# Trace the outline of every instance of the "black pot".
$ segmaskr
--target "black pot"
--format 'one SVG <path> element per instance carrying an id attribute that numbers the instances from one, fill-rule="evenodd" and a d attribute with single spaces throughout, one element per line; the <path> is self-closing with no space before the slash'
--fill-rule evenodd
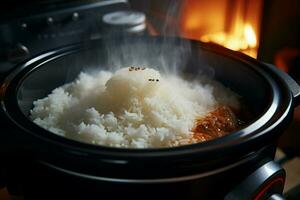
<path id="1" fill-rule="evenodd" d="M 284 172 L 273 161 L 278 138 L 292 118 L 294 106 L 299 103 L 299 87 L 294 81 L 274 67 L 259 62 L 245 55 L 215 45 L 174 38 L 144 37 L 93 41 L 88 43 L 75 45 L 48 52 L 31 59 L 15 68 L 4 80 L 1 86 L 1 118 L 0 151 L 5 157 L 5 181 L 12 193 L 24 195 L 25 199 L 57 199 L 61 196 L 86 199 L 90 195 L 99 197 L 108 196 L 112 198 L 151 199 L 164 196 L 174 199 L 251 199 L 267 199 L 274 193 L 281 193 L 284 180 Z M 151 149 L 122 149 L 91 145 L 67 139 L 51 133 L 33 123 L 28 117 L 33 101 L 46 95 L 55 88 L 74 79 L 80 71 L 97 67 L 101 68 L 114 66 L 120 63 L 124 66 L 136 65 L 165 66 L 178 67 L 177 71 L 194 76 L 200 73 L 213 77 L 240 95 L 253 116 L 251 121 L 242 129 L 220 138 L 202 143 L 173 148 Z"/>

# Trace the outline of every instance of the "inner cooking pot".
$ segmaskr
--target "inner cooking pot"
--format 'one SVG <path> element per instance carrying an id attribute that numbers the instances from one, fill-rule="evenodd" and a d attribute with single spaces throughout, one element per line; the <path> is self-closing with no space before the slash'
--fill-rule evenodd
<path id="1" fill-rule="evenodd" d="M 185 190 L 194 191 L 192 196 L 223 195 L 242 179 L 256 168 L 274 157 L 277 140 L 290 119 L 299 89 L 297 85 L 290 79 L 273 67 L 268 66 L 240 53 L 232 51 L 216 45 L 175 38 L 147 37 L 136 38 L 128 38 L 100 40 L 70 46 L 44 53 L 20 65 L 7 76 L 1 87 L 1 114 L 6 126 L 5 131 L 1 136 L 4 142 L 1 148 L 6 152 L 19 152 L 28 156 L 35 162 L 44 167 L 72 177 L 78 177 L 111 184 L 116 183 L 145 184 L 172 183 L 183 182 Z M 165 73 L 177 73 L 182 76 L 191 77 L 196 79 L 201 76 L 207 76 L 215 79 L 238 94 L 251 114 L 251 119 L 242 129 L 211 141 L 172 148 L 144 149 L 131 149 L 113 148 L 77 142 L 54 134 L 40 127 L 32 122 L 29 117 L 33 101 L 45 97 L 54 89 L 75 79 L 81 71 L 92 73 L 96 70 L 132 66 L 149 66 Z M 233 173 L 237 173 L 227 185 L 222 187 L 219 194 L 215 194 L 209 184 L 218 180 L 231 177 Z M 197 181 L 197 187 L 186 186 L 186 182 Z M 173 190 L 169 185 L 165 192 Z M 209 185 L 204 184 L 199 180 L 205 180 Z M 70 177 L 64 180 L 70 181 Z M 201 186 L 202 189 L 194 189 Z"/>

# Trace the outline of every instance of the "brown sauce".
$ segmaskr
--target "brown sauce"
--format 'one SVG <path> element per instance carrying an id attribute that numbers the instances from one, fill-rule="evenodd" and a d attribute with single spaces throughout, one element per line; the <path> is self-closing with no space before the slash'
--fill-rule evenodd
<path id="1" fill-rule="evenodd" d="M 210 140 L 221 137 L 236 130 L 240 128 L 242 124 L 240 120 L 237 117 L 234 111 L 230 107 L 226 106 L 221 106 L 209 113 L 203 118 L 197 119 L 195 122 L 195 126 L 192 130 L 193 134 L 193 139 L 194 139 L 198 142 L 202 142 Z"/>

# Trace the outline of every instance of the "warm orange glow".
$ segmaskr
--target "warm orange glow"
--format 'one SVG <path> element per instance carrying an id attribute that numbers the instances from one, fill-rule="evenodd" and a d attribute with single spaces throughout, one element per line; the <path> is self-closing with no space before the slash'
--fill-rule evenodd
<path id="1" fill-rule="evenodd" d="M 244 33 L 245 39 L 246 39 L 249 46 L 250 47 L 256 47 L 257 43 L 256 35 L 251 25 L 250 24 L 246 24 L 244 28 Z"/>
<path id="2" fill-rule="evenodd" d="M 184 25 L 186 29 L 191 30 L 192 30 L 198 27 L 199 20 L 198 22 L 199 17 L 196 13 L 193 13 L 189 14 L 188 18 L 189 18 Z"/>
<path id="3" fill-rule="evenodd" d="M 234 33 L 236 34 L 231 34 L 223 32 L 208 34 L 201 37 L 200 40 L 204 42 L 211 42 L 219 44 L 227 48 L 237 51 L 241 51 L 253 57 L 256 57 L 257 51 L 257 42 L 256 35 L 251 25 L 249 24 L 245 24 L 243 30 L 245 31 L 241 31 Z"/>
<path id="4" fill-rule="evenodd" d="M 219 33 L 211 34 L 202 36 L 200 39 L 201 41 L 206 42 L 211 42 L 219 44 L 227 48 L 234 50 L 246 49 L 247 47 L 248 46 L 246 41 L 241 39 L 241 37 L 238 37 L 227 34 L 223 32 L 221 32 Z"/>
<path id="5" fill-rule="evenodd" d="M 216 0 L 212 1 L 208 0 L 184 0 L 181 9 L 181 36 L 192 39 L 200 40 L 206 42 L 211 42 L 219 44 L 227 48 L 245 53 L 255 58 L 258 57 L 257 56 L 260 22 L 261 18 L 260 19 L 262 8 L 262 1 L 258 0 L 248 1 L 242 0 L 238 0 L 228 3 L 232 1 L 224 0 Z"/>
<path id="6" fill-rule="evenodd" d="M 207 0 L 183 0 L 180 13 L 180 21 L 181 35 L 188 38 L 195 39 L 199 39 L 199 35 L 210 33 L 211 31 L 216 32 L 220 31 L 224 29 L 225 19 L 224 17 L 225 13 L 224 7 L 226 7 L 226 0 L 213 0 L 215 1 Z"/>

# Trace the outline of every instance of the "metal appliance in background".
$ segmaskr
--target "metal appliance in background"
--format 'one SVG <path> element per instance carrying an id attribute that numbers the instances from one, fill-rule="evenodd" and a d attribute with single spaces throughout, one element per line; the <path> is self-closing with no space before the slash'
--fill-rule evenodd
<path id="1" fill-rule="evenodd" d="M 9 4 L 0 8 L 0 76 L 12 68 L 15 64 L 47 50 L 82 41 L 104 37 L 113 34 L 122 34 L 126 33 L 133 34 L 142 34 L 146 31 L 145 14 L 131 10 L 129 3 L 125 0 L 94 0 L 90 1 L 76 0 L 52 0 L 26 1 L 14 0 Z"/>

